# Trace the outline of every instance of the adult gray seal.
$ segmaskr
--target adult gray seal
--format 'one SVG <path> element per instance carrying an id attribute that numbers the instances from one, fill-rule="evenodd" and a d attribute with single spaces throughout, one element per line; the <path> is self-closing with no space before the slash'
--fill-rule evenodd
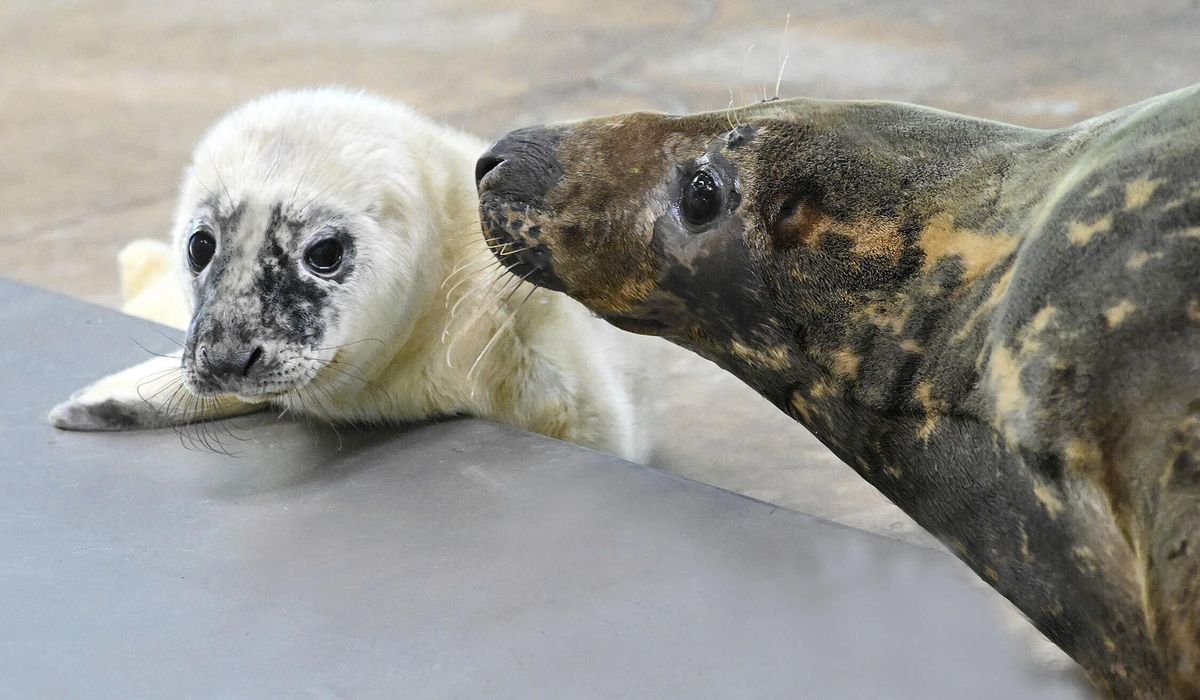
<path id="1" fill-rule="evenodd" d="M 627 391 L 608 355 L 595 351 L 608 328 L 571 299 L 532 287 L 501 268 L 479 235 L 473 165 L 485 145 L 477 139 L 433 123 L 400 104 L 360 93 L 326 89 L 272 94 L 222 118 L 199 143 L 183 179 L 170 249 L 141 241 L 121 254 L 128 310 L 170 324 L 187 324 L 187 336 L 181 354 L 152 360 L 98 381 L 52 410 L 50 420 L 61 429 L 108 430 L 194 423 L 270 407 L 331 422 L 392 423 L 463 414 L 481 416 L 635 459 L 640 456 Z"/>
<path id="2" fill-rule="evenodd" d="M 529 280 L 574 297 L 620 328 L 668 338 L 720 364 L 805 426 L 838 456 L 942 541 L 1084 667 L 1099 689 L 1118 697 L 1200 696 L 1200 89 L 1193 86 L 1057 131 L 1023 128 L 906 104 L 799 99 L 687 116 L 638 113 L 514 131 L 495 144 L 476 166 L 485 235 L 525 250 L 504 260 L 534 271 Z"/>

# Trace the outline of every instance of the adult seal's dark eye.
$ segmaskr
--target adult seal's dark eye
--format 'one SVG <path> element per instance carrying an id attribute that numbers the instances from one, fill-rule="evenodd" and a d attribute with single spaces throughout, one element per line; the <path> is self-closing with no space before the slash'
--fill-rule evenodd
<path id="1" fill-rule="evenodd" d="M 342 264 L 344 253 L 344 248 L 341 242 L 333 238 L 327 238 L 311 244 L 305 254 L 305 263 L 313 272 L 323 275 L 333 274 Z"/>
<path id="2" fill-rule="evenodd" d="M 714 220 L 720 214 L 723 199 L 720 186 L 715 177 L 709 171 L 701 170 L 694 175 L 684 190 L 680 206 L 680 211 L 686 222 L 694 226 L 702 226 Z"/>
<path id="3" fill-rule="evenodd" d="M 188 241 L 187 254 L 189 265 L 193 272 L 197 273 L 203 270 L 210 262 L 215 254 L 216 246 L 216 241 L 211 232 L 202 228 L 193 232 Z"/>

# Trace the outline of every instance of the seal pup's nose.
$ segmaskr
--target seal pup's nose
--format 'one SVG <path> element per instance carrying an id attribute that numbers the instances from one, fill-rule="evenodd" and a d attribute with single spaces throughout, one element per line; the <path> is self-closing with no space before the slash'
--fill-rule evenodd
<path id="1" fill-rule="evenodd" d="M 211 379 L 217 381 L 224 381 L 248 377 L 250 373 L 262 357 L 263 349 L 260 345 L 249 348 L 218 348 L 201 345 L 197 351 L 198 363 L 203 372 Z"/>
<path id="2" fill-rule="evenodd" d="M 563 128 L 536 126 L 517 130 L 509 133 L 494 143 L 477 161 L 475 174 L 478 192 L 494 192 L 528 203 L 537 202 L 562 175 L 562 169 L 557 160 L 557 147 L 563 133 Z"/>

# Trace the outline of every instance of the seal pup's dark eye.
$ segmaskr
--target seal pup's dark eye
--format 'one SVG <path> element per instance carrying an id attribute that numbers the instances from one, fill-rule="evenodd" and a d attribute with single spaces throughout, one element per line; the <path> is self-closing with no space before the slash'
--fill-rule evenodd
<path id="1" fill-rule="evenodd" d="M 310 245 L 305 253 L 304 262 L 313 272 L 323 275 L 330 275 L 340 267 L 343 260 L 344 250 L 342 243 L 335 238 L 325 238 Z"/>
<path id="2" fill-rule="evenodd" d="M 701 226 L 710 222 L 720 213 L 723 198 L 720 186 L 713 174 L 706 170 L 696 172 L 684 190 L 680 206 L 681 213 L 686 222 L 694 226 Z"/>
<path id="3" fill-rule="evenodd" d="M 187 255 L 190 269 L 197 274 L 207 266 L 215 254 L 216 244 L 215 238 L 207 228 L 199 227 L 191 234 L 187 246 Z"/>

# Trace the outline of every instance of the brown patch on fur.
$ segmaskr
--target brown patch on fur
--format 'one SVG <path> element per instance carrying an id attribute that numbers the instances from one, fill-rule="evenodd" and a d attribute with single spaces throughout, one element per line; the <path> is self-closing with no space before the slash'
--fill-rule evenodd
<path id="1" fill-rule="evenodd" d="M 872 257 L 885 258 L 893 265 L 898 263 L 904 249 L 904 241 L 896 221 L 892 220 L 880 221 L 873 221 L 869 220 L 860 225 L 848 228 L 843 235 L 850 237 L 853 242 L 852 252 L 859 257 Z"/>
<path id="2" fill-rule="evenodd" d="M 899 336 L 907 323 L 913 309 L 906 295 L 900 294 L 894 300 L 885 300 L 868 303 L 859 310 L 854 312 L 855 322 L 866 322 L 895 336 Z"/>
<path id="3" fill-rule="evenodd" d="M 815 413 L 815 407 L 800 390 L 796 390 L 792 394 L 790 401 L 791 406 L 793 410 L 801 419 L 803 423 L 807 426 L 812 424 L 812 419 Z"/>
<path id="4" fill-rule="evenodd" d="M 1187 310 L 1188 319 L 1196 323 L 1200 323 L 1200 299 L 1193 299 L 1188 303 Z"/>
<path id="5" fill-rule="evenodd" d="M 1036 480 L 1034 488 L 1034 495 L 1045 508 L 1051 518 L 1056 518 L 1064 510 L 1065 506 L 1053 487 L 1040 480 Z"/>
<path id="6" fill-rule="evenodd" d="M 1028 404 L 1028 399 L 1021 384 L 1020 377 L 1022 367 L 1008 349 L 1002 345 L 996 345 L 990 354 L 986 381 L 994 398 L 994 410 L 997 427 L 1010 445 L 1018 445 L 1020 441 L 1015 422 L 1025 414 Z"/>
<path id="7" fill-rule="evenodd" d="M 1078 438 L 1073 438 L 1067 442 L 1063 452 L 1067 469 L 1081 475 L 1095 474 L 1103 470 L 1103 454 L 1099 446 L 1094 442 Z"/>
<path id="8" fill-rule="evenodd" d="M 735 338 L 731 343 L 730 350 L 736 356 L 752 364 L 774 370 L 782 370 L 791 366 L 791 360 L 787 348 L 780 346 L 765 348 L 758 348 L 749 346 Z"/>
<path id="9" fill-rule="evenodd" d="M 1098 572 L 1097 559 L 1092 549 L 1085 545 L 1077 545 L 1072 548 L 1071 552 L 1078 562 L 1080 567 L 1090 574 L 1094 575 Z"/>
<path id="10" fill-rule="evenodd" d="M 1138 307 L 1128 299 L 1122 299 L 1121 301 L 1105 310 L 1104 315 L 1106 324 L 1109 329 L 1115 328 L 1125 321 Z"/>
<path id="11" fill-rule="evenodd" d="M 1124 209 L 1129 210 L 1143 207 L 1150 199 L 1159 186 L 1166 180 L 1162 179 L 1149 179 L 1143 178 L 1127 183 L 1125 187 L 1125 198 Z"/>
<path id="12" fill-rule="evenodd" d="M 999 304 L 1010 286 L 1015 270 L 1015 263 L 995 282 L 987 299 L 974 310 L 968 318 L 952 337 L 952 342 L 962 342 L 982 319 L 989 317 Z"/>
<path id="13" fill-rule="evenodd" d="M 852 380 L 857 378 L 861 361 L 861 357 L 849 348 L 842 348 L 837 350 L 833 354 L 833 372 L 839 376 Z"/>
<path id="14" fill-rule="evenodd" d="M 917 430 L 917 436 L 922 440 L 927 442 L 936 428 L 938 422 L 939 412 L 942 408 L 942 402 L 935 399 L 932 394 L 933 388 L 932 383 L 926 380 L 919 383 L 915 390 L 915 397 L 925 412 L 925 420 Z"/>
<path id="15" fill-rule="evenodd" d="M 1038 337 L 1048 326 L 1058 311 L 1056 307 L 1048 305 L 1039 310 L 1025 327 L 1018 333 L 1018 339 L 1022 353 L 1037 352 L 1041 347 L 1041 343 Z"/>
<path id="16" fill-rule="evenodd" d="M 953 219 L 949 214 L 939 214 L 928 221 L 922 230 L 919 245 L 925 254 L 924 268 L 928 272 L 938 261 L 950 256 L 959 256 L 964 266 L 963 282 L 969 284 L 993 266 L 1013 252 L 1020 242 L 1020 237 L 1005 235 L 993 236 L 955 226 Z"/>
<path id="17" fill-rule="evenodd" d="M 816 381 L 812 386 L 810 392 L 810 396 L 815 399 L 822 399 L 834 396 L 837 392 L 837 388 L 827 380 L 823 378 Z"/>
<path id="18" fill-rule="evenodd" d="M 616 315 L 632 315 L 657 287 L 660 261 L 648 243 L 656 218 L 654 201 L 665 196 L 657 187 L 675 159 L 700 153 L 713 133 L 719 133 L 724 119 L 716 115 L 679 122 L 655 114 L 638 113 L 598 119 L 576 128 L 559 144 L 558 162 L 571 164 L 564 176 L 547 194 L 542 211 L 554 213 L 534 217 L 518 211 L 518 217 L 526 220 L 523 237 L 532 225 L 542 228 L 539 243 L 548 249 L 557 274 L 571 295 L 597 312 Z M 604 246 L 590 246 L 583 242 L 591 236 L 605 240 Z M 614 212 L 612 202 L 625 203 Z"/>
<path id="19" fill-rule="evenodd" d="M 1152 259 L 1160 259 L 1164 255 L 1160 252 L 1151 254 L 1145 251 L 1138 251 L 1131 255 L 1127 261 L 1126 268 L 1131 271 L 1137 271 Z"/>
<path id="20" fill-rule="evenodd" d="M 790 215 L 777 224 L 774 239 L 777 246 L 785 249 L 799 246 L 818 247 L 826 236 L 835 235 L 844 237 L 851 241 L 853 256 L 861 258 L 885 258 L 892 264 L 898 264 L 904 249 L 904 242 L 897 221 L 885 219 L 865 218 L 847 223 L 829 216 L 817 208 L 801 205 Z"/>
<path id="21" fill-rule="evenodd" d="M 1068 226 L 1067 235 L 1072 244 L 1083 246 L 1090 242 L 1095 235 L 1110 230 L 1112 223 L 1112 215 L 1109 214 L 1091 223 L 1086 224 L 1082 222 L 1073 222 Z"/>

